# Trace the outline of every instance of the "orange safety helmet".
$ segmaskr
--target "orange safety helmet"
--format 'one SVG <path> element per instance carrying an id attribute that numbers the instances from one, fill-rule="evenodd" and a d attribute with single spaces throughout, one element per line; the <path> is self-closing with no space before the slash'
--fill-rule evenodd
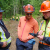
<path id="1" fill-rule="evenodd" d="M 23 6 L 24 10 L 24 12 L 31 13 L 35 11 L 35 9 L 32 5 L 28 4 L 25 6 L 26 5 Z"/>
<path id="2" fill-rule="evenodd" d="M 50 1 L 45 1 L 41 4 L 41 8 L 39 12 L 45 12 L 50 11 Z"/>

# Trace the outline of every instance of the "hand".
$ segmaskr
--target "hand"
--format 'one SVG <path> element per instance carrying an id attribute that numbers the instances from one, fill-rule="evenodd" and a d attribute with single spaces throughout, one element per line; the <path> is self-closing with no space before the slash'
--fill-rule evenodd
<path id="1" fill-rule="evenodd" d="M 28 36 L 27 39 L 28 40 L 29 40 Z"/>
<path id="2" fill-rule="evenodd" d="M 38 34 L 38 35 L 42 35 L 43 31 L 41 29 Z"/>
<path id="3" fill-rule="evenodd" d="M 7 46 L 7 42 L 3 42 L 3 46 L 1 47 L 6 47 Z"/>
<path id="4" fill-rule="evenodd" d="M 36 36 L 40 39 L 38 40 L 43 40 L 44 36 L 42 35 L 40 35 Z"/>

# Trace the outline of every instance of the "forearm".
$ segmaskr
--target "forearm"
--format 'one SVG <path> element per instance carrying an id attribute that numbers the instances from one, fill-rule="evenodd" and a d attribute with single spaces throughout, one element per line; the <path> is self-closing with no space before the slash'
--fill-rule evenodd
<path id="1" fill-rule="evenodd" d="M 6 47 L 7 48 L 9 48 L 11 44 L 10 42 Z"/>
<path id="2" fill-rule="evenodd" d="M 7 42 L 0 42 L 0 47 L 6 47 L 7 46 Z"/>
<path id="3" fill-rule="evenodd" d="M 6 47 L 7 46 L 7 42 L 3 42 L 3 45 L 0 47 Z"/>
<path id="4" fill-rule="evenodd" d="M 6 47 L 2 47 L 4 45 L 0 46 L 1 50 L 3 48 L 3 49 L 7 48 L 7 50 L 10 46 L 11 44 L 10 42 L 7 46 L 6 44 Z"/>
<path id="5" fill-rule="evenodd" d="M 9 32 L 7 30 L 5 33 L 7 39 L 5 47 L 7 47 L 7 44 L 8 46 L 10 42 L 11 44 L 11 37 Z"/>
<path id="6" fill-rule="evenodd" d="M 50 37 L 44 37 L 43 40 L 44 41 L 48 44 L 50 44 Z"/>

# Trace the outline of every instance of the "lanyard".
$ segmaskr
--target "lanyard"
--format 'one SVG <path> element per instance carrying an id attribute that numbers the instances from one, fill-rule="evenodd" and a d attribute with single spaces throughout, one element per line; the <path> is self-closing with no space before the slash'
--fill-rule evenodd
<path id="1" fill-rule="evenodd" d="M 45 26 L 45 31 L 44 36 L 45 38 L 46 30 L 47 26 Z M 49 21 L 47 24 L 48 26 Z"/>
<path id="2" fill-rule="evenodd" d="M 24 25 L 21 37 L 22 40 L 22 36 L 26 25 L 27 21 L 26 21 L 25 25 Z"/>

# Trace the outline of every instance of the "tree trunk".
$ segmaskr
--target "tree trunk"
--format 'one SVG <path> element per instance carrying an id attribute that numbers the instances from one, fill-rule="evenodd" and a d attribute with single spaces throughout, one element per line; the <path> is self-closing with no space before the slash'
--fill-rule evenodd
<path id="1" fill-rule="evenodd" d="M 16 14 L 17 12 L 17 0 L 16 1 Z"/>
<path id="2" fill-rule="evenodd" d="M 22 15 L 23 13 L 23 0 L 22 1 L 22 10 L 21 8 L 22 11 Z"/>
<path id="3" fill-rule="evenodd" d="M 14 6 L 14 17 L 15 15 L 15 4 Z"/>

